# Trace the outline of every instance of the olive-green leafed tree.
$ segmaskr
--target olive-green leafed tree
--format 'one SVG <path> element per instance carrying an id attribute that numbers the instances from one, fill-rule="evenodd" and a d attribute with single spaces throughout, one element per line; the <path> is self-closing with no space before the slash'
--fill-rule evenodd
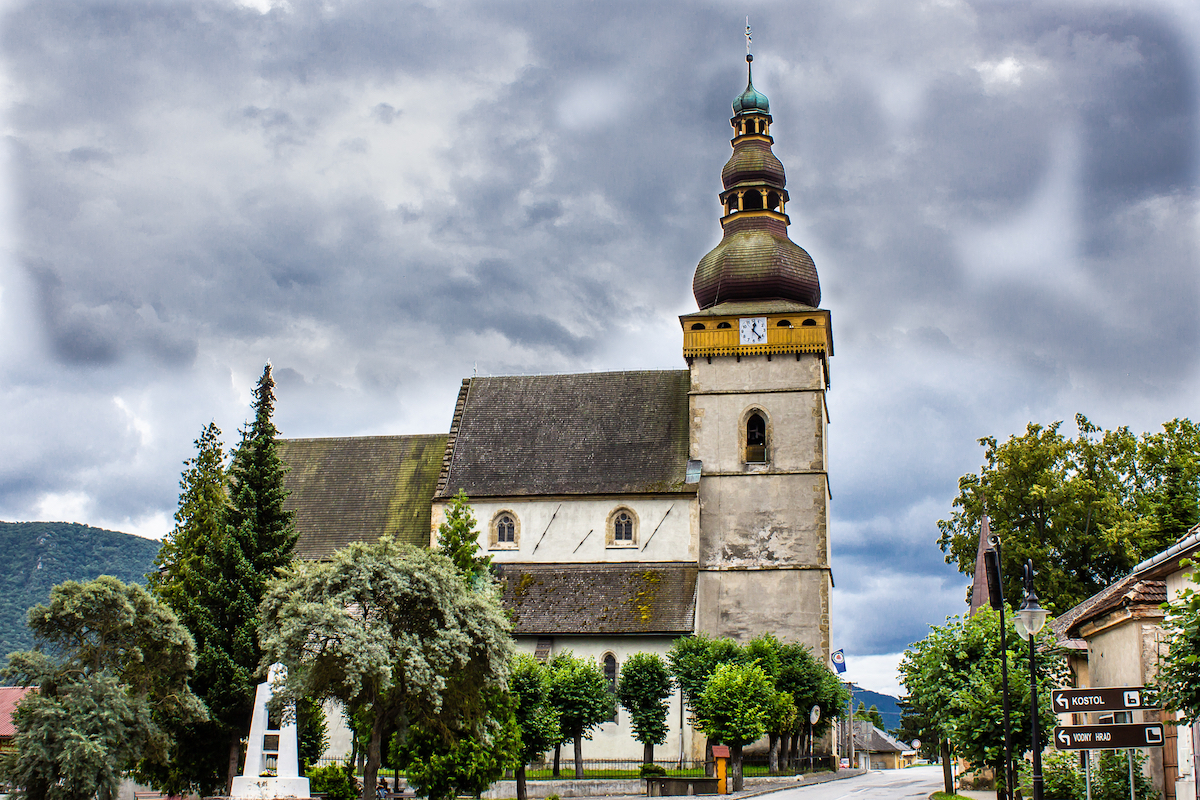
<path id="1" fill-rule="evenodd" d="M 513 650 L 509 622 L 495 591 L 469 588 L 452 561 L 440 554 L 405 545 L 385 536 L 374 543 L 356 543 L 337 551 L 329 562 L 296 562 L 273 582 L 261 606 L 262 622 L 259 632 L 266 663 L 279 662 L 287 668 L 286 680 L 277 689 L 282 700 L 337 698 L 352 712 L 371 720 L 363 782 L 363 800 L 373 798 L 381 760 L 385 729 L 394 719 L 399 743 L 404 746 L 411 724 L 433 731 L 437 725 L 462 730 L 487 721 L 479 698 L 505 686 Z M 487 741 L 487 731 L 477 730 L 480 740 Z"/>
<path id="2" fill-rule="evenodd" d="M 20 788 L 28 800 L 112 800 L 124 774 L 142 760 L 163 763 L 168 759 L 173 723 L 204 719 L 204 707 L 188 688 L 188 676 L 195 663 L 191 636 L 170 610 L 139 586 L 105 576 L 83 583 L 69 581 L 52 588 L 48 603 L 30 609 L 27 621 L 34 634 L 35 650 L 12 654 L 3 677 L 40 688 L 24 696 L 13 719 L 17 730 L 10 749 L 0 757 L 0 778 Z"/>
<path id="3" fill-rule="evenodd" d="M 616 710 L 615 698 L 601 668 L 594 660 L 575 657 L 572 652 L 566 651 L 554 657 L 550 663 L 550 702 L 558 711 L 563 741 L 572 741 L 574 746 L 575 777 L 584 778 L 582 762 L 582 741 L 586 738 L 590 739 L 592 730 L 602 723 L 612 718 Z"/>
<path id="4" fill-rule="evenodd" d="M 1170 545 L 1200 519 L 1200 426 L 1186 419 L 1171 419 L 1160 431 L 1136 436 L 1126 426 L 1104 431 L 1082 415 L 1076 415 L 1077 436 L 1064 435 L 1059 421 L 1045 426 L 1031 422 L 1023 433 L 1001 441 L 993 437 L 980 438 L 986 462 L 979 472 L 962 476 L 950 519 L 939 521 L 939 543 L 948 563 L 956 563 L 963 574 L 973 574 L 981 519 L 986 510 L 992 531 L 1002 538 L 1006 598 L 1021 598 L 1021 565 L 1031 557 L 1041 573 L 1038 592 L 1043 605 L 1059 615 L 1125 574 L 1140 561 Z"/>
<path id="5" fill-rule="evenodd" d="M 548 667 L 529 654 L 521 653 L 515 657 L 509 679 L 509 691 L 516 704 L 515 714 L 521 742 L 520 762 L 515 770 L 517 800 L 526 800 L 526 765 L 539 755 L 562 741 L 558 709 L 551 703 L 551 683 Z"/>
<path id="6" fill-rule="evenodd" d="M 501 687 L 483 685 L 471 671 L 463 671 L 448 677 L 445 696 L 450 700 L 441 713 L 414 718 L 405 738 L 400 730 L 393 736 L 391 750 L 396 764 L 404 770 L 408 781 L 418 793 L 433 800 L 446 800 L 461 795 L 477 796 L 509 769 L 515 768 L 520 757 L 520 735 L 516 714 L 516 701 Z M 493 597 L 497 594 L 489 571 L 490 557 L 480 557 L 475 520 L 466 495 L 460 490 L 450 502 L 438 531 L 437 551 L 449 559 L 470 591 Z"/>
<path id="7" fill-rule="evenodd" d="M 725 663 L 717 666 L 694 703 L 694 722 L 710 738 L 730 746 L 732 787 L 733 791 L 741 791 L 743 787 L 742 747 L 759 739 L 766 733 L 770 715 L 775 705 L 775 691 L 770 678 L 758 664 Z"/>
<path id="8" fill-rule="evenodd" d="M 673 682 L 669 668 L 662 657 L 656 654 L 639 652 L 628 657 L 622 666 L 617 689 L 617 699 L 630 715 L 630 721 L 634 738 L 644 745 L 643 763 L 653 764 L 654 745 L 665 743 L 669 728 L 666 721 L 668 709 L 666 701 L 673 691 Z"/>

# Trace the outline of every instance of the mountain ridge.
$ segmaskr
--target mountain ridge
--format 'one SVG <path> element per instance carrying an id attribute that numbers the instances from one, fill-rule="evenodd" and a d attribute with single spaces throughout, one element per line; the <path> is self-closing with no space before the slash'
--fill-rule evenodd
<path id="1" fill-rule="evenodd" d="M 8 653 L 32 648 L 33 637 L 26 625 L 28 608 L 47 601 L 51 587 L 68 580 L 86 581 L 107 573 L 125 582 L 146 583 L 146 574 L 154 570 L 154 564 L 161 542 L 121 532 L 66 522 L 0 522 L 0 552 L 5 556 L 0 562 L 0 665 L 7 662 Z"/>

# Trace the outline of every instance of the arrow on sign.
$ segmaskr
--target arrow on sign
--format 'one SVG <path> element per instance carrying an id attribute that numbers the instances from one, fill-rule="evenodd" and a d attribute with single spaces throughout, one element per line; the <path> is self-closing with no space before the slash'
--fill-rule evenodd
<path id="1" fill-rule="evenodd" d="M 1061 694 L 1055 694 L 1053 698 L 1056 706 L 1062 710 L 1058 713 L 1065 713 L 1069 711 L 1069 702 L 1066 696 Z"/>
<path id="2" fill-rule="evenodd" d="M 1060 749 L 1065 749 L 1069 747 L 1071 743 L 1071 738 L 1069 732 L 1065 729 L 1060 728 L 1057 733 L 1057 737 L 1060 744 Z"/>

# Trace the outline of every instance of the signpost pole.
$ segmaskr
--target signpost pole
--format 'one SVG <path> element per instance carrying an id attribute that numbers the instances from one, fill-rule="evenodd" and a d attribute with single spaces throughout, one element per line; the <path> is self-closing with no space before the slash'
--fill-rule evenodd
<path id="1" fill-rule="evenodd" d="M 1130 796 L 1131 800 L 1136 800 L 1135 791 L 1134 772 L 1133 749 L 1127 750 L 1129 778 Z"/>
<path id="2" fill-rule="evenodd" d="M 1086 800 L 1092 800 L 1092 783 L 1091 779 L 1092 761 L 1092 751 L 1088 750 L 1084 752 L 1085 776 Z"/>

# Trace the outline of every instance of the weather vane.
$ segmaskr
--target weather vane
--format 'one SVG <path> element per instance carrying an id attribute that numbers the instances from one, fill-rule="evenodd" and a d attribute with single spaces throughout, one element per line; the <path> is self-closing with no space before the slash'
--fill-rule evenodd
<path id="1" fill-rule="evenodd" d="M 752 34 L 748 16 L 746 18 L 746 28 L 745 32 L 746 42 L 746 48 L 747 56 L 751 56 L 751 50 Z"/>

